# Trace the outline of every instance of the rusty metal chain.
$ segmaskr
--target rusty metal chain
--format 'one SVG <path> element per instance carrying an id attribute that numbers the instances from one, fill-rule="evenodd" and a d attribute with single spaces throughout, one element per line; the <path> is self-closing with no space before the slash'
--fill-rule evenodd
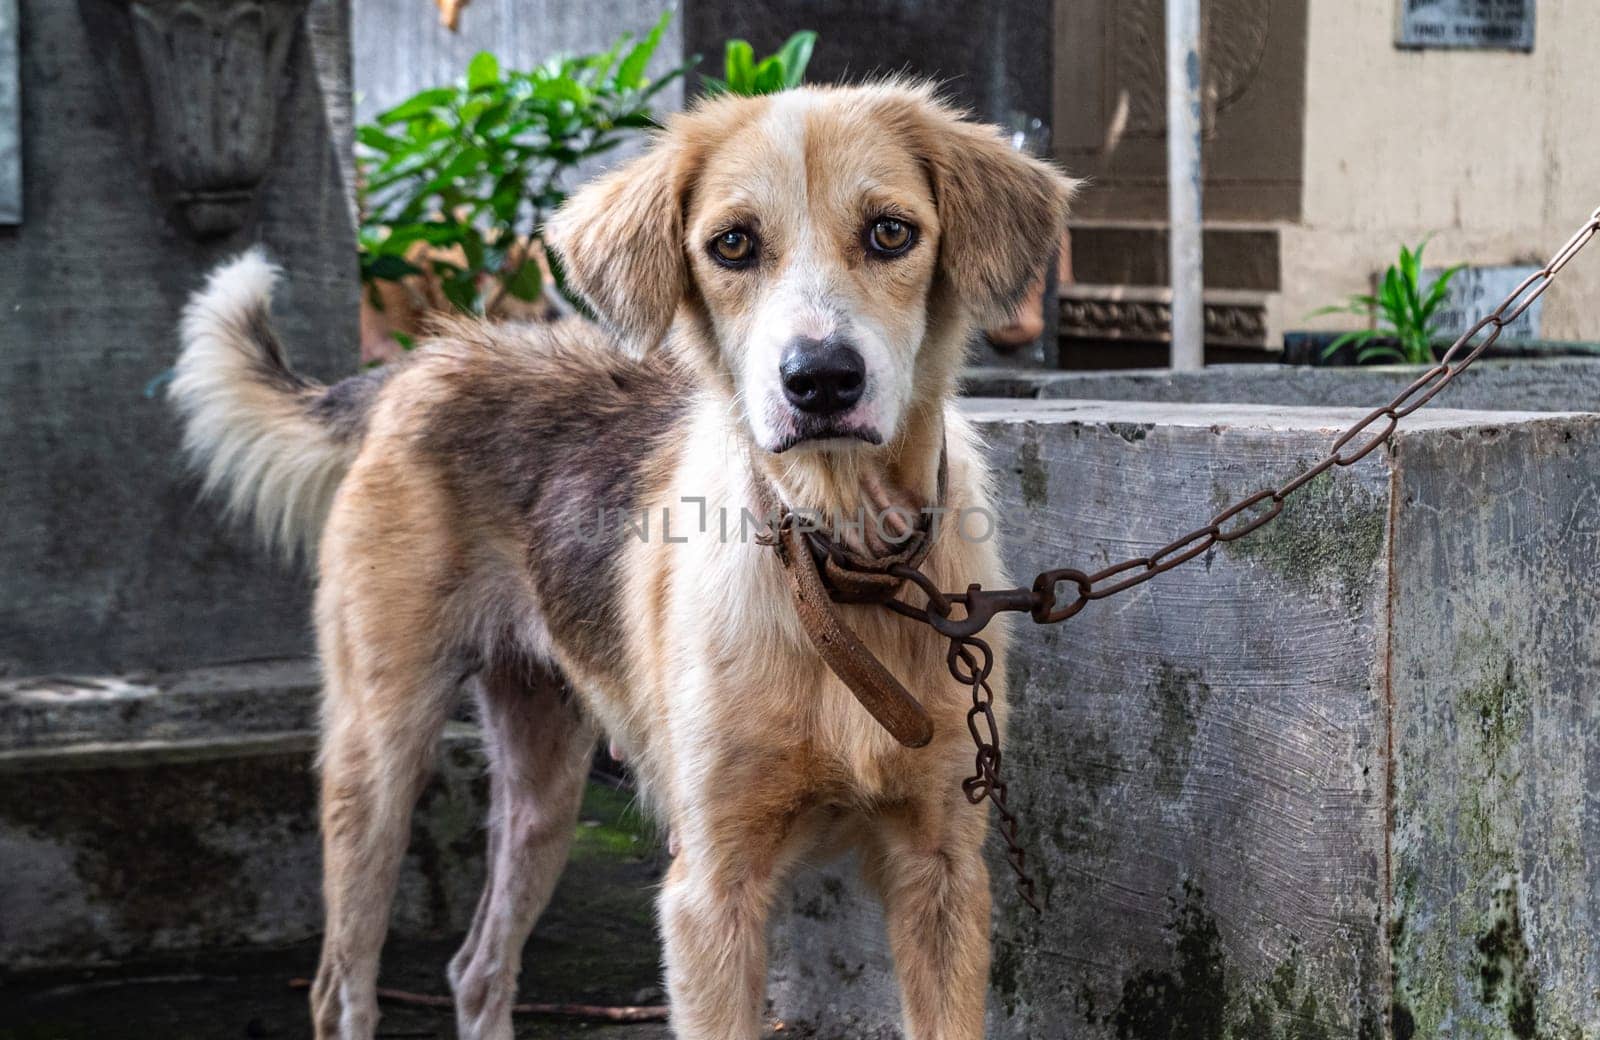
<path id="1" fill-rule="evenodd" d="M 1038 913 L 1034 882 L 1025 869 L 1025 853 L 1017 834 L 1018 820 L 1005 804 L 1007 787 L 1001 777 L 1000 737 L 988 679 L 993 663 L 992 651 L 977 635 L 1001 612 L 1026 612 L 1039 624 L 1055 624 L 1071 618 L 1092 602 L 1124 592 L 1222 545 L 1244 537 L 1280 516 L 1287 499 L 1327 471 L 1353 465 L 1390 440 L 1400 420 L 1424 406 L 1472 364 L 1497 340 L 1502 330 L 1523 314 L 1548 288 L 1556 275 L 1600 230 L 1600 207 L 1544 266 L 1529 276 L 1494 310 L 1461 335 L 1441 358 L 1394 398 L 1342 432 L 1324 458 L 1280 486 L 1259 490 L 1218 513 L 1205 525 L 1144 556 L 1134 557 L 1090 573 L 1072 567 L 1042 571 L 1030 587 L 986 591 L 976 584 L 959 593 L 943 593 L 919 569 L 900 564 L 886 571 L 917 586 L 929 599 L 926 608 L 889 598 L 882 605 L 901 615 L 926 624 L 950 640 L 947 662 L 952 677 L 972 690 L 972 705 L 966 718 L 976 749 L 975 773 L 963 782 L 963 792 L 974 805 L 987 800 L 995 806 L 1020 897 Z M 1071 599 L 1058 599 L 1057 590 L 1064 584 L 1072 588 Z M 964 607 L 960 617 L 952 616 L 956 603 Z"/>
<path id="2" fill-rule="evenodd" d="M 1016 877 L 1016 888 L 1021 899 L 1038 914 L 1043 913 L 1035 894 L 1035 883 L 1026 870 L 1026 854 L 1018 836 L 1018 821 L 1006 803 L 1007 786 L 1000 776 L 1001 758 L 999 726 L 993 712 L 994 693 L 987 680 L 993 666 L 992 652 L 984 641 L 975 637 L 951 640 L 948 663 L 952 676 L 972 689 L 972 705 L 967 714 L 968 727 L 976 748 L 974 775 L 963 781 L 962 789 L 970 804 L 978 805 L 987 800 L 994 805 L 999 820 L 998 829 L 1007 847 L 1007 860 Z"/>

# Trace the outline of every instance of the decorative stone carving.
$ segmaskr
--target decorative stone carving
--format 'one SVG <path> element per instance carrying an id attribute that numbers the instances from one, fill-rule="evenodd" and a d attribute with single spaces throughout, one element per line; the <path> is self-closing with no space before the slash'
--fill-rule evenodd
<path id="1" fill-rule="evenodd" d="M 309 0 L 82 0 L 86 20 L 120 8 L 128 29 L 120 42 L 103 30 L 100 38 L 123 52 L 113 66 L 119 89 L 148 103 L 146 142 L 162 193 L 169 196 L 185 229 L 196 238 L 215 238 L 238 230 L 248 221 L 256 191 L 272 161 L 278 104 L 290 45 Z"/>
<path id="2" fill-rule="evenodd" d="M 1059 328 L 1062 340 L 1123 341 L 1146 343 L 1171 342 L 1170 290 L 1154 287 L 1078 285 L 1061 287 Z M 1207 291 L 1204 302 L 1205 341 L 1210 346 L 1264 349 L 1267 339 L 1266 294 L 1241 291 Z"/>

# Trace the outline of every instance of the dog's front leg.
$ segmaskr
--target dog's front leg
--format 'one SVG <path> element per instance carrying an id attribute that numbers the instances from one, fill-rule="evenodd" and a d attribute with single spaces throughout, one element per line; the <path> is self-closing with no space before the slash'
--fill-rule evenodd
<path id="1" fill-rule="evenodd" d="M 981 853 L 985 831 L 983 807 L 972 807 L 962 802 L 945 810 L 952 814 L 942 829 L 890 824 L 880 829 L 869 850 L 865 873 L 883 901 L 890 943 L 901 991 L 906 1040 L 982 1040 L 989 961 L 990 896 L 988 872 Z"/>
<path id="2" fill-rule="evenodd" d="M 698 828 L 699 833 L 680 833 L 681 851 L 667 874 L 659 903 L 673 1030 L 678 1040 L 754 1040 L 761 1036 L 767 956 L 766 923 L 779 876 L 779 855 L 787 828 L 780 825 L 768 829 L 720 827 Z"/>

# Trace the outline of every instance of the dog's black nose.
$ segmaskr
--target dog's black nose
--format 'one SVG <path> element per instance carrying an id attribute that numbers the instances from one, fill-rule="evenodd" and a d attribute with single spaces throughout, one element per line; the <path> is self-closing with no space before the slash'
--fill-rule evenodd
<path id="1" fill-rule="evenodd" d="M 827 416 L 843 412 L 860 400 L 865 388 L 866 365 L 860 353 L 842 340 L 831 338 L 824 340 L 802 338 L 792 341 L 785 350 L 780 366 L 780 373 L 786 399 L 793 407 L 808 414 Z"/>

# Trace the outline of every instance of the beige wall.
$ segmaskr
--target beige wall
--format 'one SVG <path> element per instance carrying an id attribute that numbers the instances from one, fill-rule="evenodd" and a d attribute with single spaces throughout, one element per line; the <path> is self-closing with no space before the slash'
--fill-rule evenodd
<path id="1" fill-rule="evenodd" d="M 1528 54 L 1479 51 L 1399 51 L 1393 46 L 1397 0 L 1312 0 L 1310 5 L 1302 224 L 1284 228 L 1284 291 L 1276 317 L 1287 328 L 1338 327 L 1338 319 L 1305 320 L 1307 311 L 1370 287 L 1370 277 L 1394 259 L 1400 244 L 1434 233 L 1428 261 L 1492 264 L 1545 259 L 1600 202 L 1600 73 L 1593 42 L 1600 37 L 1600 4 L 1592 0 L 1546 0 L 1538 4 L 1535 52 Z M 1546 297 L 1543 331 L 1547 337 L 1600 340 L 1600 247 L 1599 241 L 1566 271 Z"/>

